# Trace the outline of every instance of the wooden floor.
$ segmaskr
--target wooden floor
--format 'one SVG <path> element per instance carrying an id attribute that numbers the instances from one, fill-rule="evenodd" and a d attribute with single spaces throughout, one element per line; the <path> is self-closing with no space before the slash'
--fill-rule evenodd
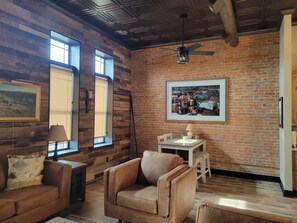
<path id="1" fill-rule="evenodd" d="M 246 209 L 256 210 L 289 216 L 297 218 L 297 198 L 287 198 L 283 197 L 279 184 L 271 182 L 249 180 L 237 178 L 215 175 L 210 178 L 208 176 L 206 184 L 199 183 L 199 188 L 196 194 L 195 206 L 183 223 L 194 223 L 197 208 L 203 200 L 225 205 Z M 92 222 L 105 223 L 114 223 L 118 222 L 117 220 L 104 216 L 104 207 L 103 203 L 104 201 L 103 180 L 98 181 L 87 185 L 86 200 L 85 202 L 77 202 L 71 206 L 70 211 L 72 215 L 77 216 L 91 220 Z"/>

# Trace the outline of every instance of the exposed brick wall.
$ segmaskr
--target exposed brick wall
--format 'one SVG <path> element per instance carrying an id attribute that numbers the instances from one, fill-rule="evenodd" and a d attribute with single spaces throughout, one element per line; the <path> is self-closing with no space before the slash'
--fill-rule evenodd
<path id="1" fill-rule="evenodd" d="M 133 51 L 132 56 L 133 61 L 132 88 L 138 147 L 141 152 L 147 149 L 157 150 L 157 135 L 169 132 L 173 132 L 175 136 L 180 136 L 187 126 L 187 122 L 170 122 L 165 120 L 166 96 L 166 81 L 189 80 L 197 80 L 228 77 L 228 120 L 226 124 L 215 124 L 199 122 L 194 122 L 194 128 L 201 133 L 201 137 L 207 139 L 207 150 L 210 154 L 211 166 L 217 169 L 272 176 L 279 176 L 279 154 L 278 123 L 278 97 L 279 93 L 278 80 L 279 45 L 278 32 L 240 37 L 240 44 L 234 49 L 220 40 L 215 40 L 202 42 L 203 46 L 200 50 L 213 50 L 217 53 L 213 57 L 191 55 L 189 65 L 176 64 L 176 55 L 166 56 L 172 52 L 156 48 Z M 178 45 L 166 48 L 176 49 Z"/>
<path id="2" fill-rule="evenodd" d="M 52 30 L 79 41 L 81 45 L 80 90 L 79 136 L 79 144 L 80 154 L 64 157 L 63 159 L 85 162 L 89 164 L 87 179 L 91 180 L 106 168 L 129 158 L 130 128 L 130 121 L 129 98 L 131 86 L 131 51 L 112 41 L 98 32 L 64 15 L 55 9 L 46 5 L 43 1 L 26 0 L 20 1 L 6 0 L 1 2 L 0 7 L 0 79 L 12 80 L 17 79 L 23 79 L 31 81 L 42 86 L 41 109 L 41 122 L 0 122 L 0 156 L 9 153 L 24 153 L 38 151 L 46 151 L 47 145 L 45 138 L 48 132 L 49 60 L 49 35 Z M 114 102 L 114 121 L 113 130 L 114 146 L 108 148 L 93 150 L 93 133 L 94 107 L 93 103 L 89 113 L 85 113 L 85 90 L 94 90 L 94 54 L 96 48 L 114 56 L 115 61 Z"/>

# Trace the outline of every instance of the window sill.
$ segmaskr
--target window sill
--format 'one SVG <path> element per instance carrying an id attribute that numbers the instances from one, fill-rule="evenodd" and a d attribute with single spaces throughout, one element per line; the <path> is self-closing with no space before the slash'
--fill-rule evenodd
<path id="1" fill-rule="evenodd" d="M 97 144 L 93 146 L 94 149 L 105 148 L 106 147 L 113 146 L 113 143 L 108 143 L 110 142 L 106 143 L 103 143 Z"/>
<path id="2" fill-rule="evenodd" d="M 65 149 L 67 150 L 58 151 L 58 157 L 61 157 L 74 154 L 78 153 L 80 152 L 76 149 Z M 54 152 L 52 151 L 53 152 L 49 152 L 47 158 L 53 158 Z"/>

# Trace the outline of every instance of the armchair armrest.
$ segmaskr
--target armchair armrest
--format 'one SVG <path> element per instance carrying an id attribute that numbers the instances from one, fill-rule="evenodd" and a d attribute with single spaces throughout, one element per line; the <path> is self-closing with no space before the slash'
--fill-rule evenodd
<path id="1" fill-rule="evenodd" d="M 49 185 L 53 185 L 58 187 L 59 198 L 64 197 L 66 197 L 69 205 L 70 190 L 71 184 L 71 179 L 72 169 L 70 165 L 48 160 L 47 159 L 44 163 L 43 182 L 44 184 Z"/>
<path id="2" fill-rule="evenodd" d="M 213 222 L 230 223 L 244 222 L 248 223 L 261 222 L 276 222 L 283 223 L 287 222 L 288 223 L 295 222 L 293 218 L 269 213 L 243 209 L 220 205 L 207 202 L 203 201 L 197 210 L 196 223 L 209 223 Z"/>
<path id="3" fill-rule="evenodd" d="M 157 183 L 158 195 L 158 213 L 160 216 L 167 217 L 169 214 L 170 193 L 171 185 L 171 181 L 184 172 L 188 169 L 188 166 L 186 165 L 180 165 L 178 166 L 167 173 L 163 175 L 159 178 Z"/>
<path id="4" fill-rule="evenodd" d="M 141 158 L 137 158 L 121 164 L 110 168 L 104 171 L 104 178 L 105 200 L 106 200 L 113 204 L 116 204 L 116 201 L 117 193 L 121 190 L 135 184 L 137 180 Z"/>
<path id="5" fill-rule="evenodd" d="M 194 205 L 195 199 L 195 195 L 197 179 L 197 169 L 194 167 L 188 167 L 190 168 L 177 177 L 172 181 L 170 199 L 170 205 L 171 203 L 170 210 L 170 216 L 172 213 L 174 221 L 175 222 L 182 222 L 184 219 L 192 209 Z"/>

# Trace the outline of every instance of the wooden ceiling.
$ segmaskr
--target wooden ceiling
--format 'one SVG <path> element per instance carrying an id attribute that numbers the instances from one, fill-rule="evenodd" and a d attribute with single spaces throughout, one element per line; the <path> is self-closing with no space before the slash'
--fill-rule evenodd
<path id="1" fill-rule="evenodd" d="M 181 41 L 182 35 L 180 13 L 187 13 L 188 17 L 185 21 L 185 40 L 194 40 L 219 36 L 224 32 L 224 27 L 220 15 L 215 15 L 210 11 L 207 0 L 106 0 L 44 0 L 49 4 L 56 6 L 70 13 L 101 30 L 121 43 L 131 49 L 137 49 L 160 45 L 164 45 Z M 293 8 L 297 8 L 297 0 L 232 0 L 238 33 L 242 34 L 253 31 L 267 31 L 273 29 L 277 30 L 280 26 L 282 17 L 281 10 Z M 297 12 L 293 16 L 293 22 L 297 22 Z"/>

